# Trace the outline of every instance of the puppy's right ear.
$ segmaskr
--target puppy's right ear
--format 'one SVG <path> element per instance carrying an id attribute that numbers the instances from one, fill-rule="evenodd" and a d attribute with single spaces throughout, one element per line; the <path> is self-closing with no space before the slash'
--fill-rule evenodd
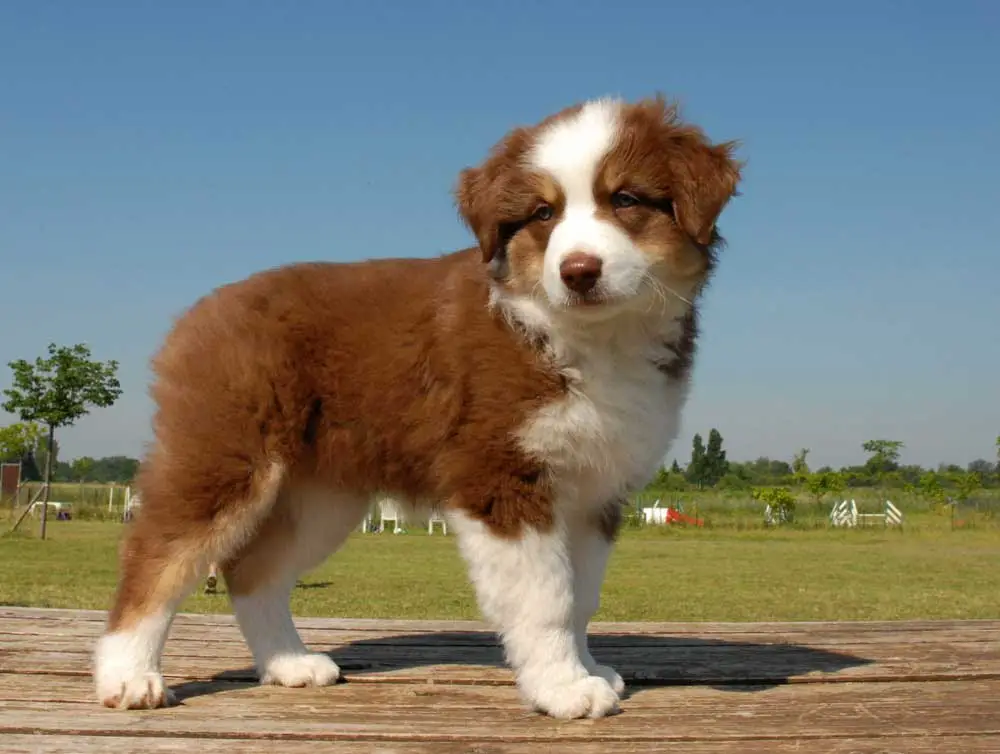
<path id="1" fill-rule="evenodd" d="M 455 196 L 458 210 L 463 220 L 476 237 L 482 254 L 483 263 L 488 263 L 494 258 L 499 250 L 500 240 L 499 222 L 495 214 L 496 197 L 492 178 L 487 176 L 484 168 L 466 168 L 460 172 L 455 191 Z"/>

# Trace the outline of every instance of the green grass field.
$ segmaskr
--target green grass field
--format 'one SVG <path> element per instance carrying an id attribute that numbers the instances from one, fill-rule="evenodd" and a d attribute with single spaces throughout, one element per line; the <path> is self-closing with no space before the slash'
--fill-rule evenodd
<path id="1" fill-rule="evenodd" d="M 991 527 L 951 530 L 942 517 L 926 516 L 904 530 L 775 529 L 766 530 L 651 528 L 624 531 L 611 562 L 599 620 L 715 621 L 1000 618 L 1000 529 Z M 302 579 L 292 598 L 296 615 L 389 618 L 478 618 L 478 612 L 453 538 L 414 532 L 403 535 L 355 534 L 338 554 Z M 117 543 L 123 529 L 121 524 L 90 521 L 51 522 L 46 542 L 25 534 L 0 537 L 0 605 L 106 609 L 115 586 Z M 227 596 L 197 594 L 191 597 L 182 609 L 199 612 L 229 612 Z"/>

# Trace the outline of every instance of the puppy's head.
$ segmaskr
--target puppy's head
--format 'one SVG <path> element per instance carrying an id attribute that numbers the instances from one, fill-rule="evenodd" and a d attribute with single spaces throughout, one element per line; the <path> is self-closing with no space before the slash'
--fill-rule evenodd
<path id="1" fill-rule="evenodd" d="M 532 127 L 515 129 L 496 145 L 482 165 L 462 171 L 455 191 L 460 214 L 475 235 L 492 278 L 503 291 L 533 299 L 550 310 L 574 316 L 613 315 L 671 297 L 680 301 L 692 299 L 710 274 L 719 238 L 715 223 L 739 182 L 740 165 L 732 158 L 733 143 L 712 145 L 698 128 L 680 122 L 675 107 L 659 98 L 632 104 L 610 99 L 596 100 L 564 110 Z"/>

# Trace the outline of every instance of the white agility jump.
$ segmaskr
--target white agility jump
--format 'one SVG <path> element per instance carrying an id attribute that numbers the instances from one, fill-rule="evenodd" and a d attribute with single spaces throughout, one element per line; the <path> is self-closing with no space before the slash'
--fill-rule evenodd
<path id="1" fill-rule="evenodd" d="M 901 526 L 903 522 L 903 513 L 889 500 L 884 501 L 883 510 L 879 513 L 859 513 L 855 499 L 841 501 L 834 506 L 830 515 L 831 523 L 836 526 L 853 528 L 879 522 L 886 526 Z"/>

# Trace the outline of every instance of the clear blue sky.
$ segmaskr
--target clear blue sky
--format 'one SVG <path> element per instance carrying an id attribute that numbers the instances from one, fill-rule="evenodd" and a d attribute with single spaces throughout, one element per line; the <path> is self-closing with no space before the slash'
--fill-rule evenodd
<path id="1" fill-rule="evenodd" d="M 88 2 L 13 0 L 0 4 L 0 310 L 0 362 L 42 354 L 47 342 L 88 342 L 97 357 L 119 359 L 125 395 L 114 408 L 97 412 L 62 434 L 64 456 L 141 453 L 149 434 L 148 361 L 175 315 L 216 285 L 292 260 L 433 254 L 470 244 L 448 194 L 458 169 L 477 160 L 511 125 L 533 121 L 581 98 L 614 93 L 634 98 L 659 90 L 681 99 L 687 114 L 717 139 L 741 138 L 748 163 L 742 195 L 726 211 L 721 227 L 730 244 L 704 306 L 704 332 L 694 391 L 675 456 L 688 458 L 692 433 L 719 427 L 734 458 L 790 457 L 798 447 L 810 447 L 813 464 L 860 462 L 862 441 L 876 436 L 904 440 L 906 461 L 932 464 L 991 456 L 1000 425 L 1000 156 L 1000 2 L 568 2 L 249 2 Z"/>

